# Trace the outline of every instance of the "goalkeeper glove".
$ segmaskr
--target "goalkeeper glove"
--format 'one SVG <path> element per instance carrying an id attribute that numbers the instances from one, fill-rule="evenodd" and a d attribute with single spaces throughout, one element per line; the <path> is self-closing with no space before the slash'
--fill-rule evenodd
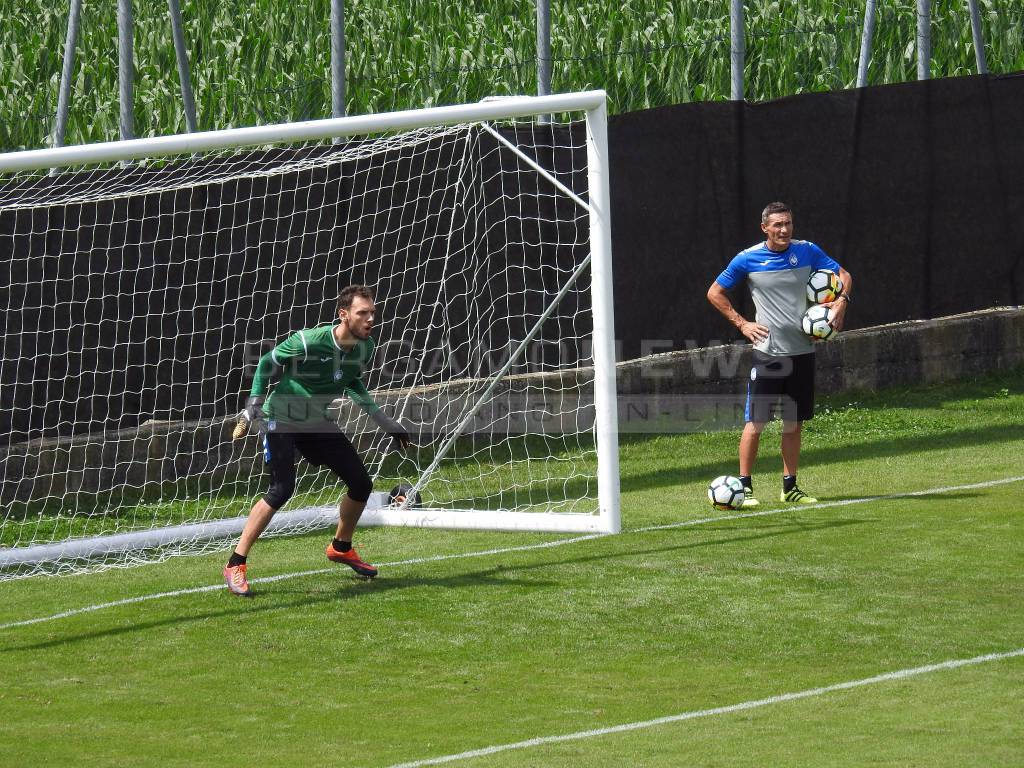
<path id="1" fill-rule="evenodd" d="M 239 415 L 236 425 L 232 433 L 232 439 L 238 440 L 245 436 L 249 430 L 251 424 L 256 422 L 258 432 L 264 417 L 262 406 L 265 398 L 261 396 L 251 396 L 247 399 L 245 408 Z"/>
<path id="2" fill-rule="evenodd" d="M 386 432 L 392 439 L 396 448 L 403 451 L 409 448 L 410 444 L 410 438 L 408 433 L 402 425 L 390 417 L 380 408 L 369 416 L 377 425 L 381 430 Z"/>

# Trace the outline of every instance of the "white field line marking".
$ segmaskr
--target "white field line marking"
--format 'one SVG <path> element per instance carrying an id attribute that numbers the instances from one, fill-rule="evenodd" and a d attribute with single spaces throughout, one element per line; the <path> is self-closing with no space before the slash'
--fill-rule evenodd
<path id="1" fill-rule="evenodd" d="M 623 530 L 623 534 L 648 532 L 756 517 L 760 517 L 905 498 L 984 488 L 1024 481 L 1024 475 L 956 486 L 949 486 L 923 490 L 796 506 L 696 519 L 667 524 Z M 57 620 L 104 609 L 139 603 L 157 599 L 182 596 L 225 589 L 222 583 L 145 595 L 97 604 L 50 615 L 2 624 L 0 630 Z M 611 534 L 589 534 L 585 535 L 533 544 L 462 553 L 431 556 L 379 564 L 380 567 L 394 567 L 449 560 L 472 558 L 557 547 L 604 537 Z M 275 582 L 284 580 L 328 573 L 337 569 L 325 568 L 251 579 L 250 583 L 254 584 Z"/>
<path id="2" fill-rule="evenodd" d="M 904 492 L 804 505 L 793 505 L 786 507 L 753 512 L 691 520 L 636 529 L 632 529 L 627 532 L 642 532 L 669 529 L 737 519 L 765 516 L 861 504 L 876 501 L 883 501 L 932 495 L 966 490 L 981 489 L 1024 481 L 1024 475 L 955 486 L 948 486 L 909 492 Z"/>
<path id="3" fill-rule="evenodd" d="M 139 603 L 162 598 L 176 597 L 226 589 L 223 583 L 150 594 L 97 604 L 46 616 L 0 624 L 0 630 L 46 622 L 109 608 Z M 610 535 L 601 533 L 533 544 L 471 552 L 432 556 L 378 564 L 378 567 L 392 567 L 447 560 L 478 557 L 561 546 Z M 337 568 L 324 568 L 251 579 L 250 584 L 270 583 L 290 579 L 336 572 Z"/>
<path id="4" fill-rule="evenodd" d="M 560 735 L 540 737 L 522 741 L 492 746 L 464 752 L 392 765 L 388 768 L 419 768 L 490 755 L 497 753 L 590 738 L 643 729 L 694 719 L 738 712 L 781 703 L 798 700 L 885 682 L 900 680 L 937 671 L 956 669 L 962 667 L 1024 656 L 1024 647 L 1013 651 L 989 654 L 966 659 L 954 660 L 886 673 L 871 677 L 795 692 L 782 694 L 726 706 L 688 712 L 642 721 Z"/>

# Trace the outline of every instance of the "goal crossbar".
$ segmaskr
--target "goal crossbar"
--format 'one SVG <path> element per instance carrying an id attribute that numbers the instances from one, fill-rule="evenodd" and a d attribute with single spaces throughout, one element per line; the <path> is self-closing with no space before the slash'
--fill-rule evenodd
<path id="1" fill-rule="evenodd" d="M 0 153 L 0 173 L 7 173 L 142 159 L 289 142 L 316 141 L 390 131 L 403 131 L 432 126 L 454 125 L 520 117 L 529 117 L 555 112 L 605 110 L 606 93 L 601 90 L 542 96 L 515 96 L 472 104 L 447 106 L 281 124 L 230 129 L 5 153 Z"/>

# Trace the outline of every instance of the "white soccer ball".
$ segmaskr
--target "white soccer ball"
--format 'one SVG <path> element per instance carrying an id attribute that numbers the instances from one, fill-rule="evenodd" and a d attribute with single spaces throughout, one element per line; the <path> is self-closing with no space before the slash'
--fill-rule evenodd
<path id="1" fill-rule="evenodd" d="M 719 476 L 712 481 L 708 487 L 707 492 L 708 498 L 714 508 L 721 510 L 735 510 L 741 507 L 745 498 L 745 491 L 742 481 L 734 476 Z"/>
<path id="2" fill-rule="evenodd" d="M 843 286 L 842 282 L 836 273 L 830 270 L 816 270 L 810 274 L 806 288 L 808 300 L 815 304 L 828 303 L 834 301 L 842 292 Z"/>
<path id="3" fill-rule="evenodd" d="M 835 332 L 831 324 L 834 314 L 831 308 L 820 305 L 816 305 L 809 308 L 802 317 L 801 324 L 804 333 L 815 339 L 825 340 L 831 337 Z"/>

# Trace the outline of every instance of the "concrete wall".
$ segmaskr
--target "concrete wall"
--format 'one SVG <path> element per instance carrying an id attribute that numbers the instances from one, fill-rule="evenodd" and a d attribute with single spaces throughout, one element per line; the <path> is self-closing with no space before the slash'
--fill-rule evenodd
<path id="1" fill-rule="evenodd" d="M 235 422 L 233 418 L 191 422 L 147 422 L 140 427 L 90 435 L 28 441 L 0 447 L 0 505 L 78 493 L 91 494 L 125 487 L 159 496 L 161 486 L 181 478 L 208 475 L 222 477 L 227 474 L 259 474 L 258 451 L 254 442 L 231 442 L 230 434 Z"/>
<path id="2" fill-rule="evenodd" d="M 1024 307 L 1010 307 L 985 310 L 936 319 L 902 322 L 849 331 L 818 345 L 816 361 L 817 391 L 821 394 L 940 382 L 1024 365 Z M 745 391 L 750 362 L 750 345 L 726 345 L 660 354 L 618 364 L 618 390 L 622 395 L 674 394 L 716 394 Z"/>

